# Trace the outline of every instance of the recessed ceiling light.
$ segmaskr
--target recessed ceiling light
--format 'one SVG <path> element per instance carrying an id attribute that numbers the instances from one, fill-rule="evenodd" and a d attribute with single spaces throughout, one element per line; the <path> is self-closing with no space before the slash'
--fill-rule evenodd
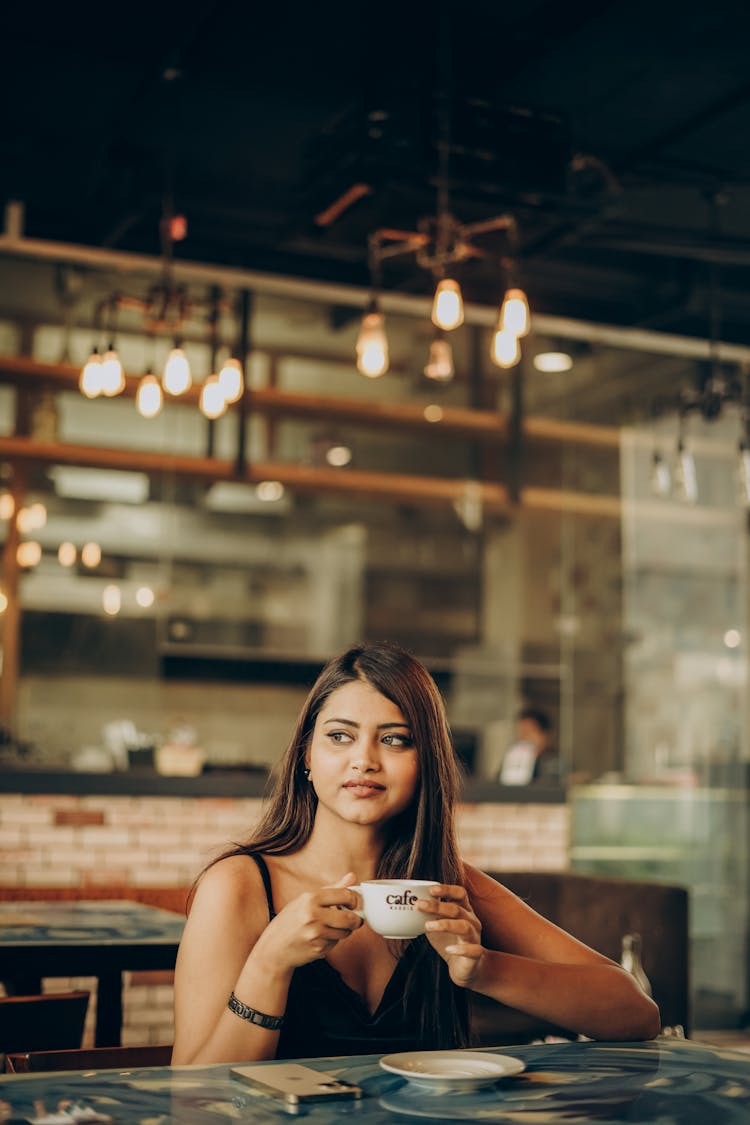
<path id="1" fill-rule="evenodd" d="M 573 365 L 572 357 L 568 354 L 563 352 L 544 352 L 536 354 L 533 358 L 533 363 L 535 368 L 539 371 L 545 373 L 559 373 L 567 371 L 571 369 Z"/>
<path id="2" fill-rule="evenodd" d="M 117 470 L 95 469 L 72 466 L 53 466 L 49 471 L 57 495 L 64 498 L 97 501 L 140 504 L 145 503 L 149 495 L 149 478 L 145 473 Z"/>
<path id="3" fill-rule="evenodd" d="M 204 506 L 211 511 L 222 513 L 241 514 L 250 514 L 269 511 L 269 503 L 273 504 L 273 510 L 277 512 L 287 511 L 291 506 L 285 495 L 283 485 L 277 481 L 262 481 L 255 486 L 239 482 L 213 482 L 205 495 Z"/>

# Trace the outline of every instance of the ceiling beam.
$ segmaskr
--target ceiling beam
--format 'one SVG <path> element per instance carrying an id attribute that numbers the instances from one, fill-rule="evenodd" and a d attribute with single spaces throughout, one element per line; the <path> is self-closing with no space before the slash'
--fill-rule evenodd
<path id="1" fill-rule="evenodd" d="M 35 260 L 85 265 L 104 270 L 113 269 L 126 275 L 143 274 L 148 276 L 163 273 L 163 260 L 158 256 L 29 238 L 23 236 L 22 203 L 12 201 L 6 207 L 5 233 L 0 234 L 0 254 Z M 371 299 L 370 289 L 195 262 L 176 260 L 172 263 L 175 280 L 207 284 L 222 284 L 239 290 L 246 288 L 264 293 L 365 308 Z M 537 333 L 631 349 L 706 359 L 710 358 L 711 346 L 709 340 L 532 313 L 532 330 Z M 384 292 L 380 298 L 384 312 L 396 312 L 430 318 L 432 298 Z M 497 307 L 466 303 L 465 322 L 493 328 L 497 319 Z M 724 362 L 750 362 L 750 346 L 717 341 L 716 358 Z"/>

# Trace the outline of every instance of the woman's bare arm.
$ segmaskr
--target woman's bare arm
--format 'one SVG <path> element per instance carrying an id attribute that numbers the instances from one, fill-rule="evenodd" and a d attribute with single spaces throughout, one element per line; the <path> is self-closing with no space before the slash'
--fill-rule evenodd
<path id="1" fill-rule="evenodd" d="M 438 903 L 427 931 L 431 941 L 448 963 L 453 981 L 546 1021 L 596 1039 L 632 1040 L 653 1038 L 660 1031 L 658 1006 L 642 991 L 634 979 L 619 966 L 541 916 L 495 880 L 474 868 L 467 867 L 465 896 L 462 902 L 459 887 L 452 901 Z"/>
<path id="2" fill-rule="evenodd" d="M 346 887 L 355 881 L 353 873 L 343 877 L 338 884 L 307 892 L 290 901 L 269 923 L 267 903 L 258 867 L 246 856 L 231 856 L 208 869 L 197 888 L 178 953 L 175 976 L 175 1041 L 173 1057 L 174 1064 L 224 1062 L 275 1058 L 279 1033 L 240 1018 L 226 1007 L 232 991 L 242 1003 L 268 1016 L 284 1016 L 293 969 L 324 955 L 363 922 L 350 908 L 357 904 L 357 895 Z"/>

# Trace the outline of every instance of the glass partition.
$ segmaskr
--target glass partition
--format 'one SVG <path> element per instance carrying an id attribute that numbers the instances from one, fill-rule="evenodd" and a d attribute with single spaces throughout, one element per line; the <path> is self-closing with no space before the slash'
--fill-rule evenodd
<path id="1" fill-rule="evenodd" d="M 230 757 L 268 764 L 284 745 L 254 724 L 272 690 L 287 723 L 316 670 L 329 654 L 361 637 L 397 639 L 426 660 L 439 679 L 468 765 L 479 777 L 496 778 L 522 703 L 547 711 L 567 779 L 650 779 L 666 739 L 648 729 L 655 651 L 662 653 L 659 692 L 665 708 L 680 714 L 683 684 L 693 733 L 721 720 L 720 742 L 734 762 L 747 762 L 745 723 L 745 501 L 734 492 L 739 419 L 729 409 L 689 430 L 701 492 L 694 503 L 654 495 L 651 470 L 656 446 L 671 465 L 677 453 L 678 419 L 666 406 L 683 390 L 705 384 L 704 359 L 587 338 L 586 325 L 562 338 L 537 317 L 517 368 L 502 372 L 489 361 L 490 320 L 477 312 L 453 337 L 456 375 L 444 384 L 424 377 L 431 330 L 427 313 L 388 311 L 391 370 L 379 380 L 361 377 L 353 361 L 361 305 L 278 292 L 255 292 L 244 323 L 236 293 L 222 293 L 218 333 L 197 311 L 186 323 L 183 343 L 198 382 L 243 339 L 248 389 L 243 403 L 209 424 L 192 400 L 169 400 L 156 419 L 140 418 L 132 397 L 83 399 L 76 375 L 94 343 L 105 346 L 96 311 L 104 295 L 140 280 L 106 272 L 59 267 L 5 259 L 0 264 L 0 443 L 5 488 L 15 488 L 23 505 L 44 504 L 47 524 L 19 538 L 39 542 L 39 559 L 16 565 L 13 521 L 2 521 L 6 568 L 17 572 L 16 692 L 4 719 L 19 744 L 31 744 L 40 760 L 67 762 L 101 742 L 105 724 L 127 718 L 153 742 L 189 725 L 211 761 Z M 171 342 L 124 307 L 115 326 L 118 348 L 131 381 L 163 363 Z M 723 622 L 715 663 L 703 672 L 685 620 L 699 608 L 705 623 Z M 633 547 L 648 526 L 680 566 L 632 565 Z M 568 370 L 540 370 L 539 355 L 564 350 Z M 719 487 L 733 540 L 729 551 L 716 521 Z M 670 739 L 667 765 L 692 752 L 680 739 Z M 187 297 L 205 303 L 208 286 L 188 283 Z M 682 562 L 694 555 L 711 560 L 702 575 Z M 95 564 L 82 555 L 87 543 L 102 551 Z M 667 633 L 659 612 L 673 605 Z"/>

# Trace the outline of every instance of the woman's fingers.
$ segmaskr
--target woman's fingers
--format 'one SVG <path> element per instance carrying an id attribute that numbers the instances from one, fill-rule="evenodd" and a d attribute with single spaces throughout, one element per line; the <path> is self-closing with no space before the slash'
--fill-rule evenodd
<path id="1" fill-rule="evenodd" d="M 340 907 L 352 910 L 359 905 L 359 897 L 356 891 L 350 890 L 345 886 L 324 887 L 310 896 L 310 901 L 325 907 Z"/>
<path id="2" fill-rule="evenodd" d="M 468 907 L 469 903 L 468 895 L 466 890 L 463 886 L 457 885 L 441 885 L 439 884 L 429 888 L 429 892 L 433 899 L 440 899 L 446 901 L 454 901 Z"/>
<path id="3" fill-rule="evenodd" d="M 438 920 L 465 920 L 479 932 L 481 928 L 479 921 L 474 913 L 470 903 L 465 899 L 465 904 L 452 901 L 442 901 L 423 902 L 422 910 L 432 916 L 430 921 L 425 924 L 427 928 L 431 928 L 431 922 Z"/>
<path id="4" fill-rule="evenodd" d="M 429 920 L 425 926 L 425 931 L 430 932 L 449 934 L 455 934 L 459 936 L 466 936 L 477 937 L 476 930 L 469 920 L 462 918 L 451 919 L 447 918 Z"/>
<path id="5" fill-rule="evenodd" d="M 418 905 L 424 903 L 424 909 L 428 912 L 432 914 L 448 917 L 459 917 L 462 911 L 467 909 L 457 903 L 450 901 L 437 901 L 419 900 Z"/>
<path id="6" fill-rule="evenodd" d="M 468 958 L 472 960 L 480 960 L 484 951 L 483 945 L 475 943 L 462 942 L 458 944 L 450 944 L 445 947 L 446 954 Z"/>
<path id="7" fill-rule="evenodd" d="M 484 954 L 484 949 L 481 943 L 481 925 L 473 910 L 465 888 L 452 885 L 440 885 L 429 889 L 433 900 L 424 902 L 423 909 L 431 915 L 425 926 L 426 934 L 432 945 L 448 964 L 451 977 L 457 985 L 470 988 Z"/>

